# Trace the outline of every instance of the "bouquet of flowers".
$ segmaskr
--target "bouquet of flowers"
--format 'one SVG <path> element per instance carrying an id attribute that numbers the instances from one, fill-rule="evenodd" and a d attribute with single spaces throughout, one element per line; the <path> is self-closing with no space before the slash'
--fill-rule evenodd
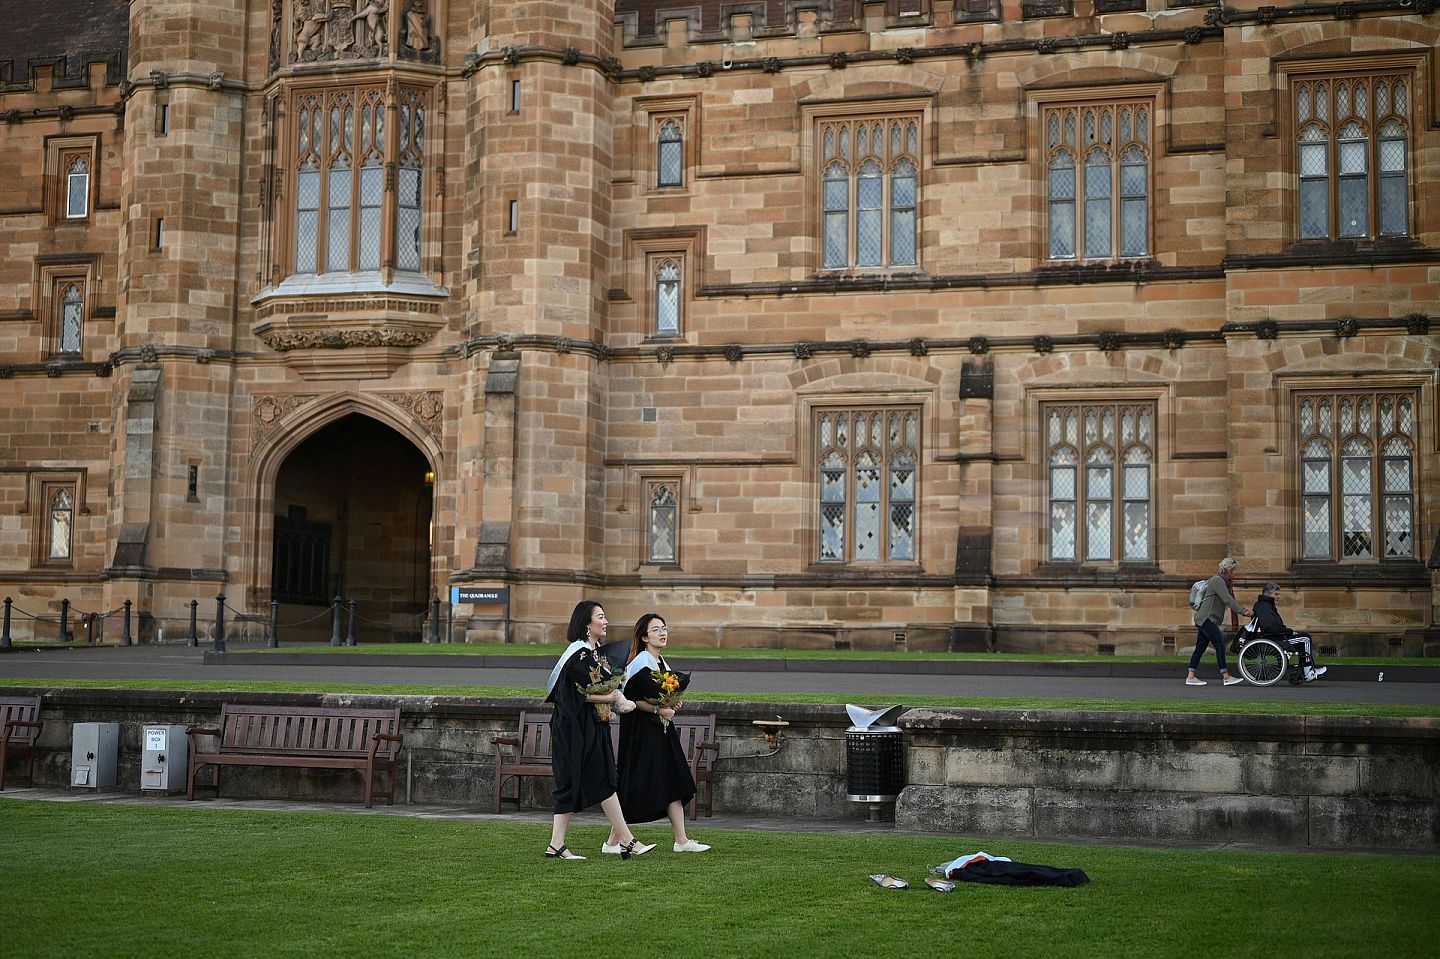
<path id="1" fill-rule="evenodd" d="M 666 708 L 675 709 L 681 705 L 681 680 L 677 673 L 656 669 L 651 671 L 651 675 L 661 690 L 661 694 L 658 698 L 650 700 L 657 710 Z M 669 719 L 659 717 L 663 728 L 668 730 L 670 723 Z"/>
<path id="2" fill-rule="evenodd" d="M 601 669 L 597 666 L 590 670 L 590 685 L 576 685 L 582 695 L 608 695 L 620 687 L 623 680 L 623 675 L 614 675 L 607 678 L 603 676 Z M 611 707 L 609 703 L 594 703 L 599 721 L 603 723 L 609 723 L 611 716 Z"/>

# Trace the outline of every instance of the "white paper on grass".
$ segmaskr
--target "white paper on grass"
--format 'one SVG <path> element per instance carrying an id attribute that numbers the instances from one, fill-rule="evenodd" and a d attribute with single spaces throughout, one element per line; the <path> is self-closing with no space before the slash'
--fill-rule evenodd
<path id="1" fill-rule="evenodd" d="M 893 726 L 898 714 L 904 707 L 900 705 L 888 706 L 877 709 L 870 709 L 852 704 L 846 704 L 846 710 L 853 727 L 861 729 L 867 729 L 873 726 Z"/>

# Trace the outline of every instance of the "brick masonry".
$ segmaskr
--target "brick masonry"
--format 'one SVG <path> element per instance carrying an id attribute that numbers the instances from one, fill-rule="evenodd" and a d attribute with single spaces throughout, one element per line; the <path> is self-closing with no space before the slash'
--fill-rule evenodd
<path id="1" fill-rule="evenodd" d="M 1427 564 L 1440 522 L 1435 379 L 1440 176 L 1434 15 L 1398 5 L 1355 16 L 1179 7 L 1104 13 L 1079 0 L 1069 15 L 1041 17 L 1013 2 L 763 5 L 396 0 L 372 25 L 341 1 L 76 3 L 62 18 L 26 13 L 0 49 L 0 584 L 31 612 L 135 606 L 143 639 L 179 628 L 194 597 L 264 614 L 272 594 L 274 518 L 301 504 L 333 526 L 332 587 L 363 602 L 369 639 L 387 638 L 455 581 L 509 584 L 509 611 L 456 609 L 456 638 L 553 641 L 577 598 L 601 597 L 618 629 L 652 607 L 670 615 L 680 641 L 719 644 L 939 648 L 1151 652 L 1190 645 L 1185 587 L 1228 553 L 1240 557 L 1245 601 L 1270 578 L 1287 585 L 1287 614 L 1347 653 L 1434 648 L 1440 586 Z M 384 89 L 393 136 L 402 87 L 425 91 L 420 270 L 401 274 L 391 251 L 380 270 L 306 286 L 294 277 L 297 91 L 368 83 Z M 1351 565 L 1301 563 L 1293 391 L 1317 387 L 1417 390 L 1415 560 Z M 1409 237 L 1373 242 L 1298 243 L 1286 72 L 1333 60 L 1337 69 L 1405 68 L 1413 78 L 1408 165 Z M 1138 261 L 1057 264 L 1046 259 L 1042 106 L 1116 87 L 1154 102 L 1150 256 Z M 1049 562 L 1041 402 L 1113 396 L 1155 404 L 1153 562 L 1072 566 Z M 916 561 L 892 566 L 820 564 L 813 409 L 849 402 L 919 405 L 922 418 Z M 881 112 L 920 115 L 919 268 L 876 273 L 822 271 L 815 130 L 820 118 Z M 679 482 L 679 563 L 644 564 L 645 483 Z M 35 490 L 56 477 L 80 484 L 71 562 L 42 563 L 45 515 Z M 651 262 L 662 254 L 684 261 L 680 336 L 654 338 Z M 653 129 L 661 115 L 685 122 L 683 185 L 657 189 Z M 57 283 L 75 279 L 86 291 L 82 353 L 56 355 Z M 335 483 L 321 453 L 354 415 L 378 422 L 356 467 Z M 93 172 L 86 216 L 64 217 L 60 157 L 87 150 Z"/>

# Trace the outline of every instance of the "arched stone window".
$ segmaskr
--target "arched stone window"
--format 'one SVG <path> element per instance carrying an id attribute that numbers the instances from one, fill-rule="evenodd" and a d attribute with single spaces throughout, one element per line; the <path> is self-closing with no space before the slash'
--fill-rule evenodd
<path id="1" fill-rule="evenodd" d="M 822 248 L 822 264 L 825 269 L 908 267 L 917 266 L 917 214 L 920 190 L 920 122 L 917 116 L 822 121 L 820 125 Z"/>
<path id="2" fill-rule="evenodd" d="M 1083 404 L 1053 404 L 1044 409 L 1049 516 L 1049 560 L 1056 562 L 1103 563 L 1152 561 L 1152 522 L 1154 443 L 1154 409 L 1152 404 Z"/>
<path id="3" fill-rule="evenodd" d="M 1048 106 L 1044 112 L 1046 159 L 1048 258 L 1053 259 L 1109 259 L 1144 256 L 1149 254 L 1149 228 L 1151 104 L 1144 102 Z"/>
<path id="4" fill-rule="evenodd" d="M 826 563 L 914 562 L 918 556 L 919 407 L 856 409 L 822 409 L 816 415 L 819 561 Z"/>

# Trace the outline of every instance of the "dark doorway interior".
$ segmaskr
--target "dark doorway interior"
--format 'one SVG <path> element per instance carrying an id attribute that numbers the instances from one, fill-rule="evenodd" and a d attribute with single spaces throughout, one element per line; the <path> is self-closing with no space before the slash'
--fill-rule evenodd
<path id="1" fill-rule="evenodd" d="M 419 640 L 430 593 L 430 528 L 433 506 L 433 472 L 424 454 L 394 429 L 361 414 L 352 414 L 318 431 L 287 457 L 276 479 L 272 579 L 272 596 L 281 603 L 281 620 L 295 623 L 330 603 L 335 595 L 356 601 L 355 636 L 362 641 Z M 328 636 L 331 624 L 326 617 L 306 631 L 305 639 Z"/>

